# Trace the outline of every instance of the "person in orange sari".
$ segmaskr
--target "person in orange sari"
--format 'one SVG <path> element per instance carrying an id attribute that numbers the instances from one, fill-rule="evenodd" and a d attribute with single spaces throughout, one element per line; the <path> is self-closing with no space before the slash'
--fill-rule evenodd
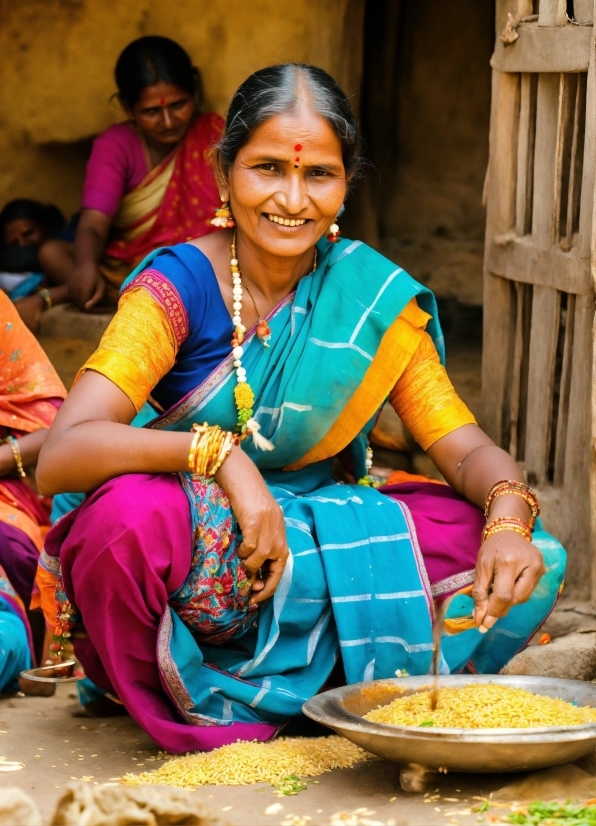
<path id="1" fill-rule="evenodd" d="M 155 248 L 176 244 L 215 231 L 211 219 L 221 203 L 207 151 L 219 140 L 224 122 L 217 113 L 198 114 L 199 92 L 199 73 L 182 47 L 168 38 L 152 36 L 139 38 L 128 45 L 118 59 L 115 70 L 118 98 L 128 118 L 126 122 L 113 125 L 95 140 L 88 164 L 83 190 L 81 215 L 75 239 L 75 263 L 68 282 L 71 296 L 80 309 L 90 310 L 100 302 L 116 305 L 121 284 L 138 263 Z"/>
<path id="2" fill-rule="evenodd" d="M 67 396 L 66 390 L 38 341 L 26 327 L 15 307 L 6 294 L 0 291 L 0 564 L 21 601 L 27 607 L 38 607 L 38 598 L 34 587 L 38 558 L 43 546 L 44 538 L 50 526 L 48 500 L 41 498 L 29 484 L 27 469 L 34 466 L 50 426 L 62 402 Z"/>

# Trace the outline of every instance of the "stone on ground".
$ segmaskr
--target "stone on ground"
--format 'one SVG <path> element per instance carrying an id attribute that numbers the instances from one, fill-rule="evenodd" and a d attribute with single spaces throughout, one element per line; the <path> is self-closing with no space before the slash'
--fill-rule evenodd
<path id="1" fill-rule="evenodd" d="M 518 654 L 504 667 L 501 673 L 508 675 L 520 675 L 563 678 L 568 679 L 591 680 L 596 677 L 596 633 L 573 633 L 558 639 L 546 645 L 534 645 L 530 646 Z"/>
<path id="2" fill-rule="evenodd" d="M 38 808 L 32 799 L 20 789 L 16 788 L 5 788 L 0 790 L 0 826 L 42 826 L 42 821 Z"/>
<path id="3" fill-rule="evenodd" d="M 112 787 L 95 787 L 79 782 L 70 784 L 58 802 L 51 826 L 105 826 L 165 826 L 169 824 L 185 824 L 185 826 L 221 826 L 222 821 L 196 797 L 183 790 L 166 786 L 147 786 L 134 788 Z"/>

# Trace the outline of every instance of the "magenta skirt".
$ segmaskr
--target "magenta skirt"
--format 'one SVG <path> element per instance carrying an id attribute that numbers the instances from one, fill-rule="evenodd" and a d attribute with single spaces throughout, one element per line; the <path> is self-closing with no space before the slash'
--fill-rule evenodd
<path id="1" fill-rule="evenodd" d="M 173 753 L 211 749 L 239 740 L 269 740 L 277 727 L 264 723 L 208 727 L 187 725 L 179 716 L 162 685 L 157 662 L 156 650 L 159 623 L 168 606 L 168 597 L 182 586 L 190 570 L 192 541 L 189 501 L 175 476 L 138 474 L 115 478 L 93 493 L 77 510 L 63 517 L 47 535 L 46 554 L 60 558 L 65 592 L 81 614 L 88 637 L 75 640 L 75 648 L 89 678 L 103 690 L 116 695 L 139 724 L 163 748 Z M 440 600 L 472 582 L 484 519 L 482 512 L 445 485 L 416 482 L 383 487 L 383 493 L 405 502 L 413 518 L 418 541 L 435 599 Z"/>

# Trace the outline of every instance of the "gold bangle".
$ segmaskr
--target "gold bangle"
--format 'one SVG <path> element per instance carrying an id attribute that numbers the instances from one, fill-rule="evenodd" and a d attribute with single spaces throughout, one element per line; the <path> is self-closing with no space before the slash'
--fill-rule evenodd
<path id="1" fill-rule="evenodd" d="M 515 532 L 523 536 L 527 541 L 531 542 L 532 534 L 531 527 L 521 520 L 515 517 L 499 517 L 486 524 L 482 534 L 482 543 L 491 536 L 496 533 L 507 530 Z"/>
<path id="2" fill-rule="evenodd" d="M 36 293 L 41 298 L 44 305 L 44 310 L 48 310 L 52 308 L 53 303 L 50 292 L 47 288 L 43 288 Z"/>
<path id="3" fill-rule="evenodd" d="M 522 482 L 515 480 L 503 480 L 494 484 L 488 492 L 485 505 L 485 517 L 488 517 L 492 505 L 498 497 L 509 494 L 518 496 L 524 500 L 530 509 L 531 513 L 531 527 L 533 527 L 536 519 L 540 514 L 540 506 L 536 494 L 529 486 Z"/>
<path id="4" fill-rule="evenodd" d="M 227 438 L 227 432 L 222 430 L 217 434 L 217 438 L 214 439 L 208 456 L 207 475 L 212 478 L 215 474 L 221 465 L 219 458 Z"/>
<path id="5" fill-rule="evenodd" d="M 188 463 L 190 473 L 209 478 L 213 478 L 231 451 L 232 447 L 239 442 L 235 433 L 223 430 L 219 425 L 210 426 L 206 422 L 202 425 L 194 424 L 192 430 L 195 434 L 190 446 Z"/>
<path id="6" fill-rule="evenodd" d="M 210 475 L 214 476 L 221 467 L 231 451 L 234 443 L 234 435 L 230 432 L 226 432 L 224 439 L 214 464 L 210 470 Z"/>
<path id="7" fill-rule="evenodd" d="M 189 454 L 189 468 L 192 473 L 202 476 L 209 476 L 210 467 L 213 457 L 219 454 L 221 443 L 225 437 L 224 433 L 218 425 L 210 426 L 206 423 L 202 426 L 194 424 L 192 430 L 196 431 L 191 446 Z"/>
<path id="8" fill-rule="evenodd" d="M 197 463 L 196 459 L 196 455 L 199 442 L 204 434 L 207 426 L 206 422 L 203 426 L 194 423 L 190 431 L 195 433 L 194 434 L 189 451 L 188 461 L 189 471 L 192 473 L 196 473 L 196 467 Z"/>
<path id="9" fill-rule="evenodd" d="M 7 436 L 6 441 L 10 446 L 14 459 L 17 471 L 21 478 L 26 478 L 26 473 L 23 466 L 21 453 L 20 448 L 18 441 L 15 437 L 11 436 Z"/>

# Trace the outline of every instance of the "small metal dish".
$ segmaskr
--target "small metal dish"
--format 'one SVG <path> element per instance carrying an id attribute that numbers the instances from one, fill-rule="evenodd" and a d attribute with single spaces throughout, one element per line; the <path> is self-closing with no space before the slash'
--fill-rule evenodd
<path id="1" fill-rule="evenodd" d="M 316 721 L 331 728 L 371 753 L 403 765 L 417 764 L 430 770 L 445 768 L 452 771 L 481 773 L 529 771 L 570 762 L 594 753 L 596 746 L 596 723 L 569 727 L 467 729 L 461 728 L 428 728 L 384 725 L 371 722 L 362 717 L 369 711 L 396 698 L 431 688 L 432 677 L 425 676 L 373 681 L 339 688 L 315 696 L 304 704 L 303 712 Z M 491 683 L 526 689 L 533 693 L 562 699 L 580 706 L 596 706 L 596 685 L 588 682 L 550 678 L 492 675 L 449 675 L 439 677 L 439 688 Z"/>
<path id="2" fill-rule="evenodd" d="M 20 677 L 29 680 L 46 683 L 51 683 L 58 684 L 75 682 L 83 677 L 73 675 L 76 664 L 75 660 L 71 660 L 62 663 L 20 671 Z"/>

